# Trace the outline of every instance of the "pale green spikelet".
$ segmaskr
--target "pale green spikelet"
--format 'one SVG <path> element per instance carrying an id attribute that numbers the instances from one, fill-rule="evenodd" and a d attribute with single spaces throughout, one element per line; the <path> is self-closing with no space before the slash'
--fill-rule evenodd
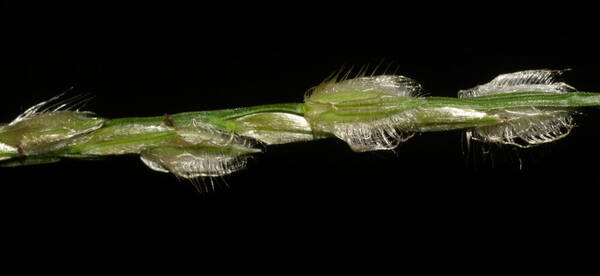
<path id="1" fill-rule="evenodd" d="M 309 91 L 305 97 L 307 111 L 305 115 L 315 132 L 330 133 L 345 141 L 355 151 L 366 151 L 388 149 L 392 149 L 400 142 L 405 141 L 413 135 L 414 115 L 410 109 L 406 109 L 401 102 L 412 101 L 422 92 L 422 87 L 415 81 L 404 76 L 382 75 L 381 76 L 363 77 L 338 81 L 334 79 L 325 82 Z"/>
<path id="2" fill-rule="evenodd" d="M 489 126 L 481 126 L 469 131 L 468 136 L 477 141 L 514 145 L 520 147 L 528 147 L 554 141 L 563 138 L 569 134 L 574 126 L 572 115 L 574 110 L 567 107 L 558 107 L 539 106 L 531 107 L 498 108 L 487 112 L 502 118 L 502 123 Z M 491 97 L 495 95 L 527 92 L 533 94 L 563 94 L 576 90 L 571 86 L 556 79 L 565 72 L 561 70 L 529 70 L 499 75 L 488 83 L 466 90 L 459 91 L 459 97 L 463 98 L 484 97 Z"/>
<path id="3" fill-rule="evenodd" d="M 142 152 L 140 156 L 142 161 L 153 170 L 163 172 L 169 172 L 179 177 L 189 179 L 200 177 L 210 177 L 226 175 L 244 168 L 247 160 L 252 154 L 259 153 L 260 149 L 253 148 L 236 145 L 216 146 L 199 145 L 186 147 L 166 146 L 148 149 Z"/>

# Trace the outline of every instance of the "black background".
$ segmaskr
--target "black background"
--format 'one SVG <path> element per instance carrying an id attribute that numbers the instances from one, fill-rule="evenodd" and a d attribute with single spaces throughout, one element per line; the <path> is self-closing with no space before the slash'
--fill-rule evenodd
<path id="1" fill-rule="evenodd" d="M 592 109 L 577 117 L 577 126 L 567 139 L 533 149 L 516 151 L 511 148 L 494 148 L 486 155 L 477 147 L 469 154 L 463 154 L 461 131 L 419 134 L 392 152 L 353 153 L 343 142 L 331 139 L 305 143 L 273 146 L 251 161 L 246 170 L 215 180 L 217 192 L 199 193 L 190 182 L 177 180 L 174 176 L 151 171 L 135 156 L 116 157 L 100 161 L 64 161 L 54 164 L 0 169 L 5 227 L 15 237 L 24 233 L 38 243 L 87 242 L 120 246 L 115 240 L 130 240 L 151 247 L 159 241 L 184 237 L 184 241 L 253 241 L 254 246 L 283 243 L 287 247 L 322 247 L 324 241 L 344 247 L 358 245 L 423 245 L 448 244 L 448 248 L 461 247 L 465 241 L 482 241 L 473 250 L 482 250 L 491 242 L 501 244 L 519 238 L 550 247 L 557 246 L 564 229 L 574 241 L 581 233 L 592 231 L 598 205 L 599 111 Z M 565 76 L 568 82 L 582 91 L 600 91 L 597 30 L 540 19 L 510 25 L 482 26 L 478 18 L 449 25 L 451 16 L 436 22 L 414 15 L 404 20 L 380 22 L 381 17 L 356 14 L 331 18 L 326 11 L 287 16 L 294 6 L 281 13 L 246 11 L 214 13 L 210 8 L 116 6 L 24 7 L 9 6 L 21 12 L 6 21 L 4 61 L 0 118 L 7 123 L 29 106 L 73 87 L 72 93 L 90 93 L 96 96 L 87 108 L 104 117 L 149 116 L 188 111 L 218 109 L 274 103 L 302 101 L 304 92 L 344 66 L 377 66 L 419 80 L 429 95 L 454 97 L 457 91 L 487 82 L 500 73 L 531 69 L 574 69 Z"/>

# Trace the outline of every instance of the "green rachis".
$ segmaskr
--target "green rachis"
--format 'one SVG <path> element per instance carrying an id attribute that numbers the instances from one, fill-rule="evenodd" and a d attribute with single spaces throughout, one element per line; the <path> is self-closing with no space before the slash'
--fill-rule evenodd
<path id="1" fill-rule="evenodd" d="M 423 97 L 423 90 L 417 82 L 409 78 L 395 75 L 361 76 L 350 79 L 331 79 L 311 89 L 305 96 L 303 103 L 277 104 L 212 111 L 189 112 L 155 117 L 110 119 L 97 117 L 93 113 L 71 110 L 68 106 L 55 104 L 57 97 L 32 107 L 8 124 L 0 126 L 0 166 L 11 166 L 53 162 L 65 158 L 91 159 L 126 154 L 139 155 L 142 161 L 153 170 L 172 173 L 183 178 L 222 176 L 242 169 L 250 156 L 261 152 L 265 145 L 299 142 L 331 137 L 342 139 L 356 152 L 392 149 L 418 132 L 442 131 L 465 129 L 468 138 L 486 143 L 506 144 L 519 147 L 527 147 L 551 142 L 566 136 L 573 127 L 572 114 L 582 107 L 600 106 L 600 94 L 578 91 L 556 78 L 564 71 L 554 70 L 532 70 L 500 75 L 489 83 L 459 92 L 459 97 Z"/>

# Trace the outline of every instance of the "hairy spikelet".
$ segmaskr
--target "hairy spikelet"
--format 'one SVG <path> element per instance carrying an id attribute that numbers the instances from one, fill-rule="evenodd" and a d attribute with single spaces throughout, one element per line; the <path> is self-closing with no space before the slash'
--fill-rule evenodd
<path id="1" fill-rule="evenodd" d="M 257 149 L 240 148 L 232 146 L 226 147 L 203 146 L 187 147 L 177 147 L 167 146 L 165 147 L 159 147 L 143 151 L 140 156 L 142 161 L 153 170 L 163 172 L 169 172 L 179 177 L 189 179 L 210 176 L 222 176 L 245 168 L 247 159 L 254 153 L 261 152 Z"/>
<path id="2" fill-rule="evenodd" d="M 147 166 L 156 171 L 172 173 L 178 177 L 188 179 L 203 177 L 223 176 L 245 168 L 247 160 L 254 154 L 261 152 L 260 144 L 251 138 L 241 136 L 232 132 L 225 132 L 207 124 L 194 121 L 187 127 L 176 129 L 177 136 L 166 143 L 143 150 L 140 154 L 141 159 Z"/>
<path id="3" fill-rule="evenodd" d="M 413 137 L 415 133 L 411 132 L 398 130 L 396 126 L 405 125 L 408 120 L 409 113 L 402 113 L 390 117 L 367 122 L 351 123 L 339 123 L 328 127 L 336 136 L 346 142 L 353 151 L 360 152 L 379 150 L 388 150 L 393 149 L 401 143 Z"/>
<path id="4" fill-rule="evenodd" d="M 47 100 L 30 107 L 21 114 L 14 119 L 9 125 L 13 125 L 18 123 L 24 120 L 30 119 L 41 115 L 59 111 L 74 111 L 79 112 L 79 108 L 84 106 L 86 103 L 92 99 L 92 97 L 84 94 L 74 96 L 68 99 L 58 100 L 65 96 L 66 92 L 65 92 L 58 95 Z M 89 111 L 84 113 L 90 113 Z"/>
<path id="5" fill-rule="evenodd" d="M 511 110 L 506 112 L 512 115 L 518 114 L 504 123 L 498 125 L 478 127 L 469 134 L 475 140 L 494 143 L 508 144 L 524 148 L 555 141 L 565 137 L 570 133 L 574 125 L 570 111 L 562 109 L 549 109 L 521 108 Z"/>
<path id="6" fill-rule="evenodd" d="M 503 118 L 504 122 L 496 125 L 479 127 L 468 131 L 467 136 L 479 141 L 514 145 L 520 147 L 529 147 L 558 140 L 568 135 L 574 126 L 572 116 L 573 111 L 565 108 L 546 108 L 522 107 L 520 108 L 508 108 L 495 110 L 491 113 Z M 459 98 L 479 97 L 492 95 L 522 92 L 530 92 L 560 94 L 576 90 L 571 86 L 556 79 L 564 73 L 564 70 L 530 70 L 500 75 L 486 84 L 477 86 L 471 89 L 459 91 Z"/>
<path id="7" fill-rule="evenodd" d="M 382 75 L 380 76 L 362 77 L 340 81 L 330 80 L 310 90 L 305 97 L 305 101 L 309 110 L 305 115 L 311 124 L 313 131 L 334 135 L 343 140 L 355 151 L 362 152 L 367 151 L 393 149 L 400 143 L 412 137 L 412 133 L 406 131 L 411 121 L 411 113 L 396 109 L 393 105 L 383 106 L 387 103 L 391 103 L 415 97 L 422 93 L 422 88 L 415 80 L 402 76 Z"/>
<path id="8" fill-rule="evenodd" d="M 309 90 L 305 96 L 305 100 L 318 101 L 325 101 L 340 100 L 338 101 L 351 100 L 372 97 L 373 95 L 368 92 L 372 92 L 384 95 L 402 97 L 418 97 L 423 91 L 421 85 L 413 79 L 407 77 L 396 75 L 378 75 L 380 76 L 361 77 L 350 79 L 346 79 L 338 80 L 334 78 L 326 81 L 315 87 Z M 342 98 L 347 93 L 352 94 L 356 99 L 348 99 Z M 359 95 L 355 95 L 361 92 L 364 96 Z"/>
<path id="9" fill-rule="evenodd" d="M 528 70 L 505 74 L 501 74 L 488 83 L 474 87 L 474 88 L 459 91 L 458 96 L 460 98 L 465 98 L 483 96 L 503 93 L 518 92 L 536 92 L 559 93 L 564 93 L 575 90 L 573 87 L 563 82 L 558 81 L 558 78 L 563 75 L 566 70 Z"/>
<path id="10" fill-rule="evenodd" d="M 84 96 L 76 96 L 72 98 L 61 101 L 56 101 L 65 93 L 35 105 L 29 108 L 7 125 L 0 127 L 0 149 L 4 152 L 18 152 L 19 155 L 33 155 L 40 154 L 56 150 L 71 145 L 74 138 L 83 134 L 89 133 L 102 127 L 105 120 L 101 118 L 95 118 L 93 113 L 75 110 L 89 99 Z"/>

